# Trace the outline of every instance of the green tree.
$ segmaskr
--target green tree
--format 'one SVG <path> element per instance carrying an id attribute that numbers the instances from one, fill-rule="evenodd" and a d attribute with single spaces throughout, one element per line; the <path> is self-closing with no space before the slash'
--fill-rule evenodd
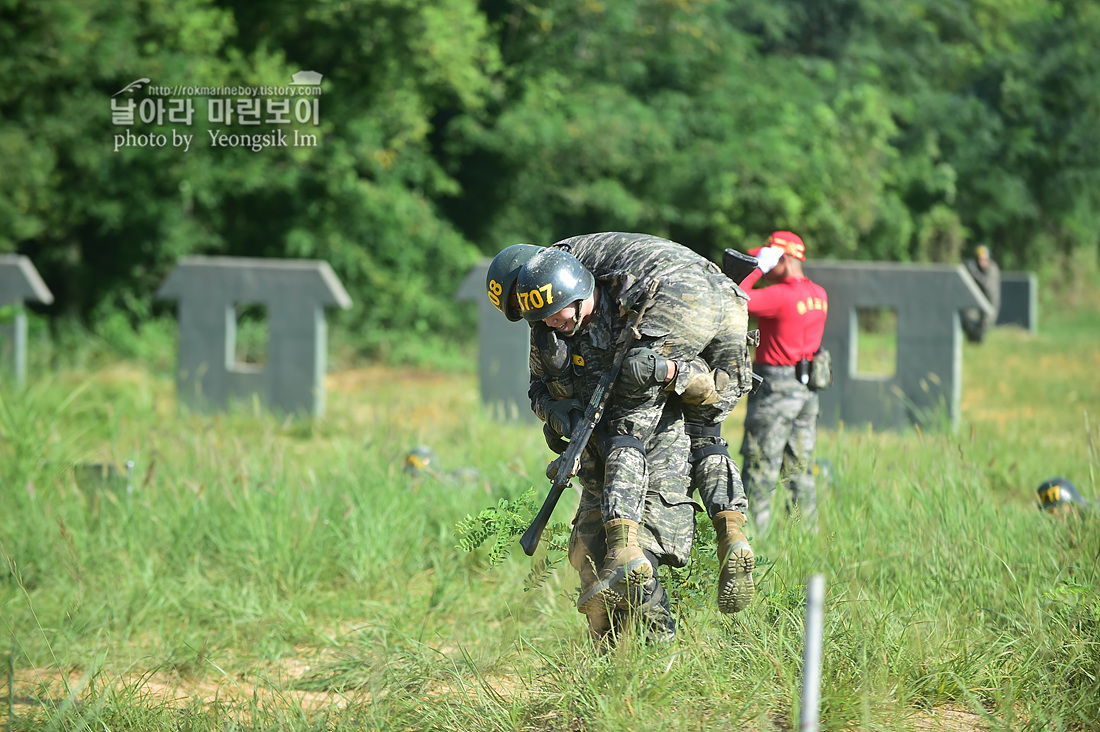
<path id="1" fill-rule="evenodd" d="M 330 261 L 357 303 L 341 320 L 364 349 L 382 349 L 404 331 L 457 333 L 464 323 L 450 299 L 478 251 L 437 213 L 432 197 L 451 194 L 456 186 L 433 157 L 434 135 L 446 136 L 438 124 L 454 111 L 476 108 L 491 91 L 495 51 L 481 42 L 486 26 L 472 3 L 316 2 L 303 15 L 296 3 L 253 5 L 194 0 L 179 3 L 151 0 L 28 3 L 18 0 L 0 8 L 0 69 L 13 80 L 0 94 L 0 147 L 5 173 L 0 179 L 0 249 L 28 253 L 57 296 L 59 311 L 93 321 L 120 307 L 136 319 L 149 315 L 156 288 L 181 254 L 313 257 Z M 194 121 L 174 128 L 194 136 L 191 150 L 114 144 L 115 134 L 172 133 L 170 124 L 112 125 L 112 97 L 131 81 L 148 77 L 153 85 L 223 86 L 286 85 L 294 72 L 305 69 L 325 74 L 317 126 L 298 126 L 320 141 L 313 147 L 223 148 L 210 145 L 208 131 L 244 134 L 259 129 L 209 123 L 206 97 L 196 96 Z"/>
<path id="2" fill-rule="evenodd" d="M 451 300 L 458 285 L 479 252 L 439 213 L 435 201 L 457 192 L 457 185 L 436 159 L 448 136 L 447 119 L 458 112 L 480 109 L 494 90 L 492 78 L 500 62 L 493 47 L 484 42 L 488 29 L 475 4 L 467 0 L 403 2 L 367 0 L 359 2 L 318 2 L 304 8 L 289 2 L 276 9 L 269 4 L 226 2 L 241 29 L 237 39 L 239 51 L 255 58 L 277 55 L 286 68 L 315 70 L 325 75 L 323 141 L 302 165 L 272 180 L 270 166 L 257 172 L 257 185 L 235 194 L 235 205 L 219 209 L 223 228 L 230 229 L 239 221 L 238 252 L 259 255 L 284 252 L 287 256 L 321 258 L 331 263 L 356 301 L 355 309 L 338 317 L 372 353 L 387 349 L 398 333 L 456 333 L 468 330 Z M 268 236 L 246 238 L 260 220 Z"/>
<path id="3" fill-rule="evenodd" d="M 777 227 L 794 227 L 836 254 L 858 251 L 857 243 L 899 206 L 889 188 L 897 155 L 890 142 L 895 130 L 887 94 L 869 83 L 840 90 L 832 61 L 788 55 L 753 34 L 755 23 L 739 28 L 727 3 L 638 1 L 551 2 L 496 7 L 497 38 L 508 67 L 506 100 L 487 114 L 464 119 L 461 178 L 465 193 L 450 210 L 455 221 L 474 238 L 503 243 L 526 240 L 544 243 L 583 231 L 620 228 L 669 235 L 712 257 L 728 246 L 749 246 Z M 904 251 L 912 226 L 893 224 L 885 253 Z M 479 205 L 470 200 L 472 184 L 490 189 Z"/>
<path id="4" fill-rule="evenodd" d="M 132 128 L 112 125 L 112 96 L 137 77 L 195 79 L 225 66 L 217 58 L 232 30 L 232 17 L 202 0 L 175 2 L 24 2 L 16 0 L 0 7 L 0 73 L 8 80 L 0 91 L 0 153 L 4 171 L 0 178 L 0 249 L 28 254 L 55 293 L 60 308 L 71 315 L 86 315 L 101 301 L 137 292 L 148 301 L 162 274 L 175 258 L 204 244 L 202 232 L 189 223 L 181 199 L 181 181 L 205 177 L 212 160 L 163 148 L 114 147 L 114 136 Z M 145 132 L 138 124 L 132 132 Z"/>
<path id="5" fill-rule="evenodd" d="M 0 250 L 29 254 L 59 299 L 55 311 L 94 322 L 121 311 L 133 322 L 154 314 L 153 293 L 179 256 L 187 254 L 320 258 L 330 262 L 356 302 L 355 310 L 334 316 L 364 353 L 396 353 L 404 343 L 467 340 L 472 309 L 453 305 L 453 292 L 476 258 L 521 240 L 541 243 L 594 230 L 635 230 L 670 236 L 715 259 L 725 247 L 747 248 L 777 227 L 797 230 L 821 256 L 953 262 L 971 242 L 991 242 L 1004 266 L 1032 266 L 1054 251 L 1070 256 L 1097 250 L 1100 237 L 1100 57 L 1092 47 L 1100 32 L 1100 0 L 884 0 L 352 0 L 259 4 L 236 0 L 86 0 L 82 3 L 6 1 L 0 10 L 0 188 Z M 193 150 L 113 144 L 116 133 L 170 132 L 170 124 L 113 125 L 110 101 L 134 78 L 160 85 L 285 85 L 301 69 L 324 74 L 316 124 L 298 124 L 318 145 L 255 150 L 212 147 L 207 133 L 255 131 L 208 121 L 206 97 L 194 97 Z"/>

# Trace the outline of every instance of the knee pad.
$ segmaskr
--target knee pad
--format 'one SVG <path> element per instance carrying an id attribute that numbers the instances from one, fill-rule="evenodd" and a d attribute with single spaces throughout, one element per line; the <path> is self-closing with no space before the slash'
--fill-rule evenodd
<path id="1" fill-rule="evenodd" d="M 703 460 L 710 455 L 723 455 L 728 458 L 730 457 L 726 443 L 721 438 L 721 424 L 709 425 L 700 423 L 688 422 L 685 426 L 685 432 L 691 439 L 692 446 L 689 461 L 693 465 Z"/>
<path id="2" fill-rule="evenodd" d="M 607 438 L 605 443 L 606 449 L 605 454 L 609 456 L 614 450 L 621 448 L 631 448 L 640 452 L 645 458 L 646 454 L 643 443 L 636 437 L 629 435 L 612 435 Z"/>
<path id="3" fill-rule="evenodd" d="M 703 445 L 692 449 L 689 458 L 689 462 L 693 464 L 700 462 L 710 455 L 721 455 L 730 458 L 727 444 L 711 444 L 709 445 Z"/>
<path id="4" fill-rule="evenodd" d="M 721 435 L 721 423 L 710 425 L 698 422 L 685 422 L 685 432 L 690 438 L 705 437 L 719 438 Z"/>

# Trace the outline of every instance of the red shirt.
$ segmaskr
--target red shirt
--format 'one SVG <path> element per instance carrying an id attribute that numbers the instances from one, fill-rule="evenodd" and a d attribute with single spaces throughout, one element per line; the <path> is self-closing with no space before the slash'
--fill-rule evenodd
<path id="1" fill-rule="evenodd" d="M 757 318 L 761 344 L 756 349 L 755 362 L 772 365 L 792 365 L 804 358 L 810 359 L 820 347 L 828 309 L 827 295 L 823 288 L 804 277 L 789 277 L 766 288 L 749 291 L 762 274 L 758 268 L 740 284 L 749 294 L 748 313 Z"/>

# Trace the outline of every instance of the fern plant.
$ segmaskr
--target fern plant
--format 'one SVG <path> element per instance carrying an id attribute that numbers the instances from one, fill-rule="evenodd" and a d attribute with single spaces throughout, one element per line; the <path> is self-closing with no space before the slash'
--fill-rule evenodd
<path id="1" fill-rule="evenodd" d="M 468 515 L 454 526 L 459 548 L 467 552 L 473 552 L 488 544 L 487 565 L 490 570 L 506 561 L 539 508 L 535 489 L 530 488 L 515 500 L 500 499 L 496 505 L 483 509 L 476 516 Z M 713 601 L 714 585 L 718 576 L 719 567 L 715 556 L 717 541 L 709 522 L 698 522 L 690 563 L 682 568 L 660 567 L 661 582 L 670 596 L 673 605 L 684 610 L 697 609 Z M 533 590 L 543 585 L 553 571 L 564 563 L 568 553 L 569 524 L 562 522 L 548 524 L 539 543 L 546 548 L 546 553 L 534 561 L 524 583 L 525 591 Z"/>
<path id="2" fill-rule="evenodd" d="M 508 559 L 514 546 L 518 545 L 518 538 L 526 531 L 538 509 L 535 488 L 530 488 L 514 500 L 501 498 L 496 505 L 481 510 L 476 516 L 468 515 L 454 526 L 458 541 L 458 548 L 467 552 L 473 552 L 484 546 L 489 545 L 486 561 L 490 570 L 500 565 Z M 525 590 L 536 589 L 544 583 L 552 571 L 563 564 L 568 550 L 569 525 L 563 522 L 551 522 L 544 530 L 540 544 L 546 547 L 546 553 L 534 562 L 525 582 Z"/>

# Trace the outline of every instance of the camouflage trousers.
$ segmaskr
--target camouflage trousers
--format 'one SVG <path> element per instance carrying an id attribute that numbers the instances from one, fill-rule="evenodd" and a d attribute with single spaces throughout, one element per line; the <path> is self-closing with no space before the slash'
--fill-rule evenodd
<path id="1" fill-rule="evenodd" d="M 719 369 L 729 377 L 710 404 L 686 404 L 678 397 L 691 374 L 686 371 L 674 380 L 671 392 L 662 386 L 636 391 L 618 384 L 607 417 L 610 433 L 644 438 L 659 414 L 663 413 L 670 400 L 682 410 L 689 434 L 692 484 L 710 517 L 724 510 L 746 511 L 747 501 L 740 473 L 728 450 L 728 445 L 720 435 L 721 425 L 752 384 L 747 341 L 748 314 L 744 293 L 718 269 L 690 268 L 661 283 L 657 297 L 642 326 L 643 340 L 636 345 L 653 349 L 680 364 L 700 358 L 713 369 Z M 629 449 L 613 449 L 608 460 L 603 507 L 603 519 L 624 518 L 637 521 L 641 507 L 637 490 L 651 456 Z"/>
<path id="2" fill-rule="evenodd" d="M 961 312 L 961 321 L 962 329 L 969 342 L 975 343 L 979 343 L 983 342 L 986 335 L 993 323 L 993 317 L 985 312 L 978 309 L 968 309 Z"/>
<path id="3" fill-rule="evenodd" d="M 816 508 L 816 489 L 812 469 L 819 410 L 818 396 L 796 379 L 793 366 L 771 366 L 758 364 L 756 370 L 764 379 L 757 392 L 749 396 L 741 452 L 743 456 L 743 477 L 751 512 L 758 531 L 763 531 L 770 523 L 773 501 L 778 485 L 785 487 L 785 503 L 788 511 L 796 505 L 805 517 L 812 515 Z"/>
<path id="4" fill-rule="evenodd" d="M 687 454 L 689 442 L 681 417 L 675 409 L 668 409 L 658 424 L 658 428 L 647 445 L 648 466 L 645 475 L 644 505 L 638 534 L 639 544 L 657 565 L 685 566 L 689 559 L 695 531 L 695 512 L 702 509 L 689 497 L 690 481 Z M 581 578 L 581 594 L 596 582 L 607 551 L 602 508 L 604 473 L 602 464 L 592 450 L 586 450 L 578 476 L 583 487 L 569 542 L 569 561 Z M 631 603 L 628 612 L 616 611 L 613 617 L 589 617 L 589 625 L 594 638 L 620 626 L 636 614 L 651 637 L 668 637 L 675 629 L 666 594 L 655 576 Z"/>

